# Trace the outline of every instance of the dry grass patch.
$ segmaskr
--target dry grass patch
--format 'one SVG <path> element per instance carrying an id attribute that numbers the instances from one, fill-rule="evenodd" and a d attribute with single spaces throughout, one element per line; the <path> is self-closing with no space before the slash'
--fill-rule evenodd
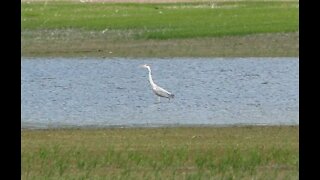
<path id="1" fill-rule="evenodd" d="M 281 33 L 259 34 L 240 36 L 234 36 L 205 38 L 183 39 L 157 40 L 146 40 L 142 39 L 138 40 L 132 39 L 127 33 L 119 32 L 109 32 L 110 36 L 106 36 L 100 32 L 89 32 L 69 31 L 64 33 L 60 32 L 45 33 L 36 35 L 28 35 L 26 32 L 22 41 L 22 56 L 70 56 L 79 57 L 83 56 L 106 57 L 227 57 L 299 57 L 299 33 Z M 45 34 L 52 34 L 50 37 Z"/>

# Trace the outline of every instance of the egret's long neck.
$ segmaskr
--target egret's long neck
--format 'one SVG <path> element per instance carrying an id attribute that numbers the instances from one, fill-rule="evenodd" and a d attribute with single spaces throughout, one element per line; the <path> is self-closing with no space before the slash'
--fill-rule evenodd
<path id="1" fill-rule="evenodd" d="M 148 67 L 149 75 L 149 81 L 152 86 L 156 85 L 155 84 L 153 81 L 151 73 L 151 71 L 150 67 Z"/>

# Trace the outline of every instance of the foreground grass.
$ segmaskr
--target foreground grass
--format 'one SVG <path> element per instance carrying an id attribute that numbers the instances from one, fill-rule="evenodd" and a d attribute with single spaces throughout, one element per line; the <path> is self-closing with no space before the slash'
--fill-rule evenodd
<path id="1" fill-rule="evenodd" d="M 40 130 L 25 130 L 21 131 L 22 145 L 22 179 L 44 179 L 48 178 L 59 179 L 86 179 L 90 178 L 99 179 L 253 179 L 298 179 L 299 169 L 298 165 L 299 161 L 299 137 L 299 126 L 281 126 L 279 127 L 228 127 L 224 128 L 204 127 L 173 128 L 119 129 L 94 129 Z"/>
<path id="2" fill-rule="evenodd" d="M 22 2 L 22 15 L 21 19 L 22 31 L 22 55 L 27 56 L 81 56 L 85 55 L 94 56 L 151 57 L 194 56 L 273 56 L 298 56 L 298 2 L 284 1 L 234 1 L 210 2 L 182 3 L 158 3 L 154 4 L 142 3 L 90 3 L 50 1 L 48 2 Z M 254 43 L 245 40 L 258 38 Z"/>

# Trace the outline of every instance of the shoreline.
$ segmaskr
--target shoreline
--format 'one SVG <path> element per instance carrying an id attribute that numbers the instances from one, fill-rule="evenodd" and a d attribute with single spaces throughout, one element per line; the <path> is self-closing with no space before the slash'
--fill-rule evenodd
<path id="1" fill-rule="evenodd" d="M 99 127 L 95 125 L 81 126 L 73 126 L 51 127 L 31 127 L 33 126 L 27 127 L 21 127 L 21 131 L 49 131 L 54 130 L 52 131 L 58 130 L 56 131 L 63 130 L 69 131 L 78 130 L 99 130 L 120 129 L 132 129 L 130 130 L 139 129 L 164 129 L 185 128 L 211 128 L 215 129 L 224 128 L 258 128 L 267 127 L 271 128 L 280 127 L 299 127 L 299 124 L 248 124 L 244 124 L 238 123 L 240 124 L 219 124 L 215 125 L 205 124 L 195 124 L 191 125 L 187 124 L 164 124 L 156 125 L 154 124 L 150 125 L 146 124 L 136 125 L 110 125 Z"/>
<path id="2" fill-rule="evenodd" d="M 49 40 L 43 35 L 30 35 L 38 38 L 27 38 L 22 35 L 21 54 L 22 57 L 95 57 L 110 58 L 114 57 L 127 58 L 151 58 L 193 57 L 195 58 L 204 57 L 299 57 L 299 32 L 292 33 L 274 33 L 256 34 L 240 36 L 232 36 L 205 38 L 180 39 L 158 40 L 131 40 L 133 39 L 123 40 L 101 39 L 99 33 L 93 38 L 77 38 L 84 34 L 76 33 L 67 39 L 57 38 L 53 40 Z"/>
<path id="3" fill-rule="evenodd" d="M 251 1 L 249 0 L 208 0 L 21 0 L 21 2 L 55 2 L 59 1 L 70 2 L 82 2 L 89 3 L 93 2 L 116 3 L 178 3 L 195 2 L 193 3 L 202 2 L 200 3 L 205 2 L 232 2 Z M 269 0 L 266 1 L 274 2 L 280 1 L 283 2 L 298 2 L 298 0 Z M 265 1 L 267 0 L 255 0 L 256 1 Z"/>

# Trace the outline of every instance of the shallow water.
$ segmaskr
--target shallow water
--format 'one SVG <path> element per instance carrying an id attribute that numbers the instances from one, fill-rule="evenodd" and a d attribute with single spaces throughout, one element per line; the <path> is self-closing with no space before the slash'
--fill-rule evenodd
<path id="1" fill-rule="evenodd" d="M 165 59 L 123 59 L 119 58 L 107 59 L 84 58 L 78 59 L 50 58 L 46 59 L 36 58 L 22 58 L 21 65 L 21 122 L 22 128 L 87 127 L 129 126 L 148 126 L 193 125 L 223 125 L 256 124 L 272 125 L 287 124 L 294 125 L 299 124 L 299 58 L 214 58 L 208 59 L 204 58 L 198 59 L 189 58 Z M 161 99 L 161 103 L 157 103 L 157 98 L 150 89 L 147 70 L 137 67 L 145 62 L 152 65 L 154 82 L 176 95 L 170 102 L 166 99 Z"/>

